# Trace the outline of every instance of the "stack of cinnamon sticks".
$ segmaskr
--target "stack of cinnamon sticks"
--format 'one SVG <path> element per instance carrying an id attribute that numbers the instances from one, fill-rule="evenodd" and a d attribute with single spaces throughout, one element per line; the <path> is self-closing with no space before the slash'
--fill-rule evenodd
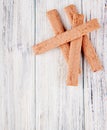
<path id="1" fill-rule="evenodd" d="M 101 70 L 103 68 L 98 57 L 92 44 L 88 37 L 87 33 L 88 33 L 95 30 L 99 28 L 100 26 L 97 20 L 98 19 L 93 19 L 85 23 L 84 22 L 84 16 L 81 14 L 79 14 L 75 6 L 76 5 L 70 5 L 66 7 L 65 6 L 64 10 L 67 16 L 72 27 L 72 29 L 67 31 L 64 31 L 67 29 L 65 29 L 60 17 L 58 11 L 55 9 L 52 10 L 47 12 L 47 16 L 49 20 L 53 30 L 55 34 L 55 36 L 38 44 L 33 46 L 33 50 L 35 54 L 40 54 L 52 49 L 59 47 L 60 48 L 67 63 L 68 67 L 67 81 L 66 82 L 67 86 L 78 86 L 78 77 L 81 72 L 80 66 L 80 62 L 81 50 L 82 50 L 85 57 L 87 61 L 90 65 L 91 69 L 95 72 Z"/>

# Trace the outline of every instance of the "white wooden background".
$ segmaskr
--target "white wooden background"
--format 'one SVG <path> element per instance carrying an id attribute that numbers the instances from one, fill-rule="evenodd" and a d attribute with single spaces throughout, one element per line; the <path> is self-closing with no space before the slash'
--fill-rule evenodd
<path id="1" fill-rule="evenodd" d="M 0 0 L 0 130 L 107 130 L 107 0 Z M 67 87 L 65 83 L 66 79 L 67 67 L 62 55 L 59 49 L 54 49 L 48 52 L 38 56 L 34 56 L 32 52 L 31 47 L 34 43 L 39 42 L 48 38 L 54 35 L 48 20 L 46 16 L 46 11 L 55 8 L 59 11 L 63 21 L 67 29 L 71 28 L 66 16 L 65 15 L 63 8 L 70 4 L 74 4 L 78 7 L 79 12 L 84 14 L 86 20 L 97 17 L 101 25 L 101 29 L 95 32 L 91 33 L 90 37 L 92 42 L 101 61 L 104 67 L 104 70 L 96 73 L 94 73 L 90 70 L 90 66 L 89 66 L 84 58 L 82 58 L 81 67 L 82 65 L 82 74 L 80 77 L 80 82 L 78 87 Z"/>

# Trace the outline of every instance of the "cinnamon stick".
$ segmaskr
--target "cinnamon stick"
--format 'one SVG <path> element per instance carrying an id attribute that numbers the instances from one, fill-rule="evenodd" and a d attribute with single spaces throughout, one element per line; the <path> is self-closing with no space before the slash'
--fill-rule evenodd
<path id="1" fill-rule="evenodd" d="M 95 72 L 100 70 L 103 69 L 103 68 L 99 59 L 92 44 L 87 35 L 84 35 L 82 45 L 82 49 L 86 59 L 90 65 L 92 70 Z M 78 12 L 75 6 L 76 5 L 70 5 L 66 7 L 65 6 L 65 11 L 68 17 L 69 21 L 72 26 L 73 23 L 73 14 L 78 14 Z"/>
<path id="2" fill-rule="evenodd" d="M 88 22 L 78 26 L 72 29 L 57 35 L 58 36 L 55 36 L 38 44 L 33 46 L 33 51 L 34 49 L 35 54 L 40 54 L 50 50 L 64 44 L 65 43 L 72 41 L 90 32 L 99 28 L 100 26 L 97 20 L 98 19 L 94 19 L 89 21 Z"/>
<path id="3" fill-rule="evenodd" d="M 47 12 L 47 16 L 49 20 L 52 27 L 54 33 L 57 35 L 65 31 L 65 29 L 62 22 L 58 12 L 56 9 L 52 9 L 54 10 L 51 10 Z M 60 48 L 67 63 L 68 63 L 69 54 L 69 50 L 70 48 L 69 43 L 66 43 L 58 47 Z"/>

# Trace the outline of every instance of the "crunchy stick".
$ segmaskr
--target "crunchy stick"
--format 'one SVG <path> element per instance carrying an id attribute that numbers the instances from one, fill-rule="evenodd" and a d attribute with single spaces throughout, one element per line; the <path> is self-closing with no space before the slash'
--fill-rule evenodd
<path id="1" fill-rule="evenodd" d="M 93 19 L 89 21 L 88 22 L 78 26 L 72 29 L 57 35 L 58 36 L 55 36 L 38 44 L 33 46 L 33 51 L 34 49 L 35 54 L 40 54 L 52 49 L 64 44 L 65 43 L 72 41 L 86 34 L 99 28 L 100 26 L 97 20 L 98 19 Z"/>
<path id="2" fill-rule="evenodd" d="M 47 12 L 47 16 L 49 20 L 53 30 L 56 35 L 61 33 L 65 31 L 65 29 L 62 22 L 58 12 L 56 9 L 52 9 L 54 10 L 51 10 Z M 70 46 L 69 43 L 66 43 L 64 44 L 60 46 L 59 46 L 67 63 L 68 63 L 69 53 Z"/>
<path id="3" fill-rule="evenodd" d="M 83 37 L 82 48 L 83 52 L 85 56 L 85 57 L 90 65 L 92 70 L 95 72 L 100 70 L 103 69 L 103 68 L 99 59 L 92 44 L 91 43 L 91 42 L 88 37 L 89 36 L 85 35 Z M 75 6 L 76 5 L 70 5 L 66 7 L 65 6 L 65 11 L 68 17 L 69 21 L 71 24 L 72 26 L 73 22 L 73 14 L 78 14 L 78 12 Z"/>
<path id="4" fill-rule="evenodd" d="M 92 44 L 91 43 L 91 42 L 86 34 L 85 36 L 84 34 L 83 39 L 82 49 L 85 56 L 85 57 L 90 65 L 91 65 L 91 69 L 95 72 L 103 69 L 103 68 L 99 59 Z"/>
<path id="5" fill-rule="evenodd" d="M 80 64 L 81 49 L 82 43 L 82 37 L 79 38 L 71 42 L 70 43 L 70 49 L 69 56 L 68 67 L 67 82 L 67 86 L 78 86 L 78 72 Z M 75 14 L 73 15 L 73 19 L 72 23 L 73 22 L 72 26 L 75 27 L 79 25 L 83 24 L 84 16 L 79 14 Z"/>

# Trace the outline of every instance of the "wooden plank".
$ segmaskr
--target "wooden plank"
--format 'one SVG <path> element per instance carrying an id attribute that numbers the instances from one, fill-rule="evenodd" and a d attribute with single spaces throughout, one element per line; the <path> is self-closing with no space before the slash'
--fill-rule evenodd
<path id="1" fill-rule="evenodd" d="M 0 113 L 1 117 L 0 124 L 0 130 L 34 130 L 35 128 L 35 97 L 34 78 L 34 58 L 32 54 L 31 47 L 33 45 L 34 41 L 34 2 L 31 0 L 32 1 L 26 0 L 0 0 L 0 13 L 1 11 L 0 20 L 0 72 Z"/>
<path id="2" fill-rule="evenodd" d="M 107 130 L 107 87 L 106 89 L 107 85 L 106 86 L 107 79 L 106 68 L 107 64 L 106 59 L 107 61 L 107 31 L 106 33 L 107 27 L 107 4 L 106 0 L 101 0 L 103 1 L 97 0 L 94 1 L 92 0 L 89 1 L 83 0 L 83 13 L 85 14 L 86 20 L 88 20 L 95 17 L 98 18 L 99 21 L 101 25 L 101 29 L 98 31 L 92 33 L 90 37 L 93 44 L 96 49 L 96 51 L 101 60 L 104 67 L 104 70 L 100 72 L 95 73 L 91 72 L 89 65 L 88 65 L 85 60 L 84 67 L 84 91 L 85 109 L 85 129 L 88 130 Z"/>
<path id="3" fill-rule="evenodd" d="M 67 66 L 62 55 L 60 50 L 57 48 L 36 57 L 36 129 L 39 130 L 83 130 L 84 128 L 84 123 L 83 102 L 83 91 L 82 76 L 80 76 L 80 82 L 79 86 L 75 88 L 73 87 L 67 87 L 65 83 L 66 79 L 67 70 Z M 67 28 L 68 29 L 72 28 L 71 27 L 67 18 L 65 15 L 63 8 L 68 5 L 71 4 L 75 4 L 81 13 L 81 1 L 75 0 L 62 1 L 58 0 L 40 0 L 36 0 L 36 43 L 37 43 L 44 40 L 45 39 L 49 38 L 54 35 L 48 20 L 46 16 L 46 11 L 56 8 L 60 13 L 62 17 L 62 19 Z"/>

